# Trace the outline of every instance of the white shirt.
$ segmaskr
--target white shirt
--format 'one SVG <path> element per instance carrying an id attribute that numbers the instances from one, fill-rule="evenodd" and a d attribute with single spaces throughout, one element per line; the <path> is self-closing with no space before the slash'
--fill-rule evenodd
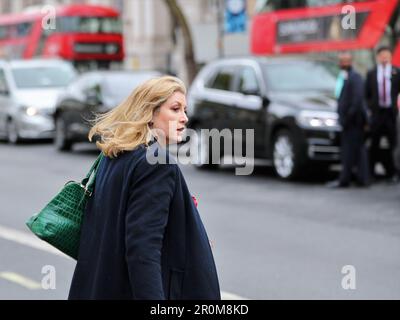
<path id="1" fill-rule="evenodd" d="M 379 103 L 381 107 L 390 107 L 391 105 L 391 79 L 392 65 L 388 64 L 384 66 L 380 64 L 379 63 L 377 70 L 378 91 L 379 95 Z M 383 86 L 383 75 L 386 79 L 385 87 L 386 91 L 386 103 L 383 102 L 383 92 L 382 94 Z"/>

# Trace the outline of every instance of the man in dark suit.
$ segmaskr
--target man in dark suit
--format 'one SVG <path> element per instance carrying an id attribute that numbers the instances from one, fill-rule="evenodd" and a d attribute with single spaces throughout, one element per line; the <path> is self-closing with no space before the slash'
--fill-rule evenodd
<path id="1" fill-rule="evenodd" d="M 372 175 L 375 175 L 375 165 L 380 159 L 385 168 L 386 178 L 392 181 L 398 180 L 398 176 L 396 172 L 394 157 L 394 151 L 396 144 L 396 121 L 398 113 L 397 100 L 400 89 L 400 70 L 391 65 L 392 55 L 389 47 L 382 47 L 377 50 L 377 67 L 367 73 L 366 88 L 366 96 L 371 116 L 371 136 L 370 159 L 370 170 Z M 385 155 L 380 147 L 383 136 L 386 138 L 388 145 L 388 151 Z"/>
<path id="2" fill-rule="evenodd" d="M 339 180 L 328 185 L 331 187 L 348 187 L 351 181 L 353 170 L 356 169 L 357 175 L 357 181 L 360 186 L 367 186 L 369 182 L 368 165 L 367 155 L 364 143 L 365 128 L 367 120 L 366 109 L 364 103 L 364 85 L 362 77 L 352 67 L 352 55 L 348 52 L 344 52 L 339 55 L 339 64 L 341 71 L 339 75 L 336 93 L 338 101 L 338 107 L 339 121 L 342 127 L 341 140 L 341 149 L 342 169 Z"/>

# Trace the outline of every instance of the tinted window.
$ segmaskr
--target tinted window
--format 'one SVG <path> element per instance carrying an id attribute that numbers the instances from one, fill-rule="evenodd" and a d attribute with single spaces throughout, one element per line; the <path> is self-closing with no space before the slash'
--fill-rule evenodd
<path id="1" fill-rule="evenodd" d="M 234 68 L 222 68 L 224 69 L 220 69 L 216 76 L 209 87 L 215 89 L 230 91 L 233 81 L 234 77 Z"/>
<path id="2" fill-rule="evenodd" d="M 4 94 L 5 91 L 8 91 L 8 87 L 4 71 L 3 69 L 0 69 L 0 94 Z"/>
<path id="3" fill-rule="evenodd" d="M 333 92 L 336 84 L 336 80 L 331 70 L 321 63 L 304 61 L 295 62 L 264 65 L 263 70 L 266 76 L 269 90 L 274 91 L 293 91 L 312 90 Z"/>
<path id="4" fill-rule="evenodd" d="M 95 73 L 93 74 L 89 74 L 84 76 L 84 77 L 81 82 L 80 80 L 80 85 L 82 90 L 87 90 L 95 87 L 100 85 L 101 80 L 101 76 L 99 74 Z"/>
<path id="5" fill-rule="evenodd" d="M 52 66 L 39 66 L 13 67 L 12 72 L 16 85 L 20 89 L 58 87 L 62 87 L 68 85 L 75 76 L 75 72 L 73 68 L 66 65 L 60 66 Z"/>
<path id="6" fill-rule="evenodd" d="M 139 73 L 135 74 L 125 73 L 116 73 L 114 74 L 110 74 L 102 78 L 101 88 L 101 92 L 102 96 L 106 101 L 108 105 L 116 105 L 120 103 L 125 99 L 132 93 L 135 88 L 147 80 L 159 76 L 155 73 Z"/>
<path id="7" fill-rule="evenodd" d="M 255 71 L 252 67 L 245 67 L 240 71 L 238 87 L 238 91 L 246 94 L 250 94 L 257 95 L 260 93 L 258 81 Z"/>

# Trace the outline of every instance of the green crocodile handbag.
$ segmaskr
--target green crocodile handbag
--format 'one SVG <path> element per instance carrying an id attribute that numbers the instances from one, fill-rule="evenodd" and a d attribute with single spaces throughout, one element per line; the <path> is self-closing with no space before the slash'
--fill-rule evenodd
<path id="1" fill-rule="evenodd" d="M 73 181 L 67 182 L 62 189 L 39 213 L 32 216 L 26 223 L 28 227 L 35 235 L 69 256 L 76 260 L 78 256 L 81 225 L 86 204 L 93 191 L 97 169 L 103 157 L 104 157 L 102 152 L 96 160 L 88 173 L 81 183 Z"/>

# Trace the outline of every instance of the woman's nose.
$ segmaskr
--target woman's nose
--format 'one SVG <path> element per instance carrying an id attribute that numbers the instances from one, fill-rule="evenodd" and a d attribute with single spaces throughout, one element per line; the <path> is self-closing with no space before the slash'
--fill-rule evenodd
<path id="1" fill-rule="evenodd" d="M 187 123 L 188 122 L 188 118 L 186 113 L 184 112 L 182 117 L 181 120 L 183 123 Z"/>

